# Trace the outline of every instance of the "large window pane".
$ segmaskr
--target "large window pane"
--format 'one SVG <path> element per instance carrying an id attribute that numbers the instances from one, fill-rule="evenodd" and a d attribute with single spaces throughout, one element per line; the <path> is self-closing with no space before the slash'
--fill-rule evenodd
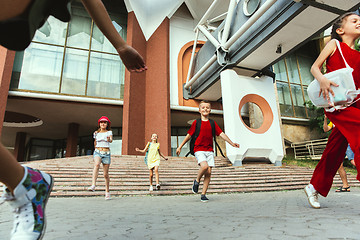
<path id="1" fill-rule="evenodd" d="M 303 86 L 304 93 L 305 101 L 310 101 L 309 97 L 307 93 L 307 86 Z"/>
<path id="2" fill-rule="evenodd" d="M 178 146 L 177 137 L 178 136 L 171 136 L 171 156 L 177 156 L 176 154 L 176 150 Z"/>
<path id="3" fill-rule="evenodd" d="M 113 138 L 113 142 L 110 144 L 111 154 L 116 155 L 121 155 L 122 151 L 122 137 L 118 136 L 114 136 Z"/>
<path id="4" fill-rule="evenodd" d="M 110 42 L 102 33 L 96 25 L 97 24 L 94 24 L 92 38 L 91 49 L 94 50 L 104 52 L 113 53 L 117 54 L 117 52 Z M 111 18 L 116 29 L 124 40 L 126 40 L 126 31 L 127 33 L 126 27 L 126 23 L 120 19 L 121 18 L 115 16 L 111 16 Z"/>
<path id="5" fill-rule="evenodd" d="M 22 65 L 20 79 L 18 87 L 20 89 L 33 90 L 37 91 L 58 92 L 60 79 L 61 69 L 63 53 L 63 48 L 47 45 L 33 43 L 24 51 L 24 60 Z"/>
<path id="6" fill-rule="evenodd" d="M 304 98 L 303 98 L 301 86 L 296 85 L 292 85 L 291 88 L 292 95 L 295 112 L 296 117 L 306 117 L 305 107 L 304 102 Z"/>
<path id="7" fill-rule="evenodd" d="M 69 25 L 67 44 L 67 46 L 81 48 L 85 49 L 89 49 L 90 40 L 91 28 L 91 19 L 85 9 L 72 5 L 72 18 Z"/>
<path id="8" fill-rule="evenodd" d="M 312 58 L 304 56 L 298 56 L 299 65 L 302 82 L 303 85 L 309 85 L 310 83 L 314 78 L 311 73 L 310 70 L 312 65 L 314 61 Z"/>
<path id="9" fill-rule="evenodd" d="M 189 142 L 191 141 L 188 141 L 182 148 L 180 155 L 178 156 L 183 157 L 190 151 L 190 146 Z M 179 144 L 182 143 L 182 142 L 185 138 L 185 136 L 178 136 L 178 140 Z M 174 156 L 176 156 L 175 154 Z"/>
<path id="10" fill-rule="evenodd" d="M 291 55 L 285 59 L 289 78 L 290 83 L 296 83 L 300 84 L 299 72 L 298 71 L 296 57 L 295 55 Z"/>
<path id="11" fill-rule="evenodd" d="M 87 51 L 70 49 L 66 49 L 66 53 L 65 58 L 63 74 L 61 90 L 61 93 L 73 94 L 78 95 L 85 95 L 85 90 L 86 80 L 88 52 Z"/>
<path id="12" fill-rule="evenodd" d="M 293 104 L 296 106 L 304 106 L 304 98 L 303 98 L 301 86 L 297 85 L 291 85 L 291 89 L 293 100 Z"/>
<path id="13" fill-rule="evenodd" d="M 274 64 L 273 66 L 273 70 L 276 75 L 276 78 L 277 80 L 286 82 L 288 81 L 286 71 L 285 64 L 284 60 L 280 60 L 280 61 Z"/>
<path id="14" fill-rule="evenodd" d="M 279 82 L 277 82 L 277 88 L 279 101 L 281 113 L 282 116 L 294 116 L 293 111 L 291 99 L 290 92 L 288 84 Z"/>
<path id="15" fill-rule="evenodd" d="M 87 96 L 93 96 L 119 99 L 123 97 L 124 79 L 125 68 L 120 59 L 119 56 L 115 55 L 92 52 L 91 54 L 90 61 L 88 81 Z"/>
<path id="16" fill-rule="evenodd" d="M 94 24 L 93 34 L 92 31 L 92 21 L 88 14 L 79 1 L 73 1 L 71 6 L 72 8 L 72 21 L 69 23 L 62 22 L 53 17 L 49 17 L 43 26 L 37 31 L 33 42 L 25 52 L 17 52 L 15 57 L 10 88 L 48 92 L 61 93 L 73 95 L 90 96 L 109 98 L 121 99 L 123 95 L 125 68 L 115 49 Z M 110 16 L 116 29 L 122 37 L 126 40 L 126 34 L 127 12 L 123 2 L 105 0 L 103 3 L 111 9 Z M 92 43 L 89 42 L 92 33 Z M 88 92 L 86 84 L 89 81 Z M 89 50 L 91 43 L 93 47 Z"/>
<path id="17" fill-rule="evenodd" d="M 51 16 L 50 16 L 42 27 L 38 30 L 37 30 L 33 40 L 34 41 L 45 43 L 60 45 L 64 46 L 65 42 L 65 38 L 66 34 L 67 23 L 62 22 Z"/>

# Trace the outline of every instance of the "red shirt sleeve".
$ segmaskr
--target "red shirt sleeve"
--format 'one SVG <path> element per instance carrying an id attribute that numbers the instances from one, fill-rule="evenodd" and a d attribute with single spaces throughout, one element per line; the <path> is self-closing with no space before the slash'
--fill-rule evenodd
<path id="1" fill-rule="evenodd" d="M 194 132 L 195 134 L 196 126 L 196 119 L 192 124 L 190 128 L 187 133 L 192 136 L 193 136 Z"/>
<path id="2" fill-rule="evenodd" d="M 214 121 L 215 128 L 215 132 L 216 136 L 218 136 L 223 132 L 216 122 Z"/>

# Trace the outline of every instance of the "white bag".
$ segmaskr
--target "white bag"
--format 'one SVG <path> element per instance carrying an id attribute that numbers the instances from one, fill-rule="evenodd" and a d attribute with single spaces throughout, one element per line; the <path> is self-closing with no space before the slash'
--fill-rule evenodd
<path id="1" fill-rule="evenodd" d="M 332 86 L 331 87 L 335 95 L 334 97 L 330 92 L 329 95 L 330 101 L 324 99 L 323 95 L 319 96 L 320 88 L 319 82 L 315 79 L 310 83 L 307 90 L 309 98 L 314 105 L 318 107 L 323 107 L 327 111 L 331 112 L 339 109 L 343 109 L 351 105 L 359 93 L 360 95 L 360 90 L 356 90 L 354 80 L 352 75 L 353 69 L 349 66 L 344 57 L 342 53 L 340 45 L 338 40 L 336 40 L 337 47 L 345 63 L 346 67 L 323 75 L 331 81 L 339 85 L 338 87 Z"/>

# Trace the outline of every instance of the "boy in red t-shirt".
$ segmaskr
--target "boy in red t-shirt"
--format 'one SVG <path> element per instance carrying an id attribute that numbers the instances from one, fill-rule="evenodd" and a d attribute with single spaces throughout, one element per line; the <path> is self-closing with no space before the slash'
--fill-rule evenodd
<path id="1" fill-rule="evenodd" d="M 192 189 L 193 193 L 197 193 L 198 191 L 200 181 L 203 175 L 204 176 L 203 187 L 201 197 L 201 201 L 205 202 L 209 200 L 206 196 L 206 192 L 208 188 L 210 181 L 212 167 L 215 167 L 214 160 L 213 141 L 212 128 L 209 119 L 209 115 L 211 111 L 211 104 L 207 101 L 201 101 L 199 105 L 199 111 L 201 115 L 201 121 L 202 121 L 199 135 L 196 139 L 194 146 L 194 153 L 200 167 L 197 177 L 193 183 Z M 176 151 L 177 155 L 179 155 L 184 144 L 194 135 L 196 128 L 196 119 L 192 124 L 185 138 Z M 222 131 L 218 125 L 214 121 L 215 128 L 215 132 L 216 136 L 219 136 L 229 143 L 233 147 L 239 148 L 239 144 L 232 142 L 226 134 Z"/>

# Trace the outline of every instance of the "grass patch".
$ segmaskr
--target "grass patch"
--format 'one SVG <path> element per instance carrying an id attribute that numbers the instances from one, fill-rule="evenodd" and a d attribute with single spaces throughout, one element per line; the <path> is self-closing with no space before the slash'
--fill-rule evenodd
<path id="1" fill-rule="evenodd" d="M 319 160 L 305 159 L 296 159 L 292 157 L 285 156 L 283 160 L 282 161 L 283 164 L 289 166 L 295 166 L 306 167 L 311 169 L 315 169 L 316 165 L 318 164 Z M 344 167 L 346 172 L 351 174 L 356 175 L 357 173 L 356 167 L 352 165 L 349 160 L 344 160 Z"/>

